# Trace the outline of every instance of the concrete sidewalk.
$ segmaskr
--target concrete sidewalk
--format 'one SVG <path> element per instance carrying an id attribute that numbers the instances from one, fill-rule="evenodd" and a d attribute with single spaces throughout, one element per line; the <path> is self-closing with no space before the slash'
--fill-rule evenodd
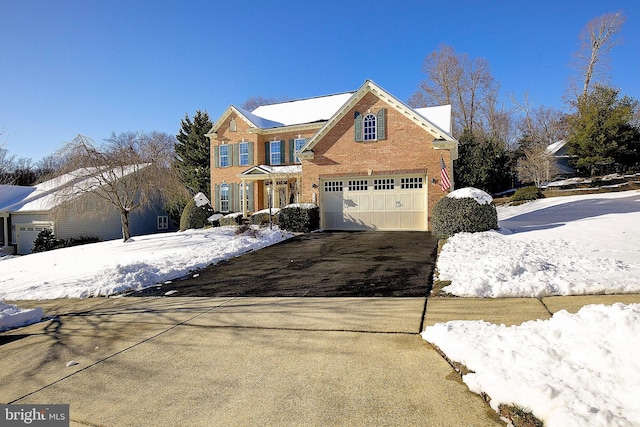
<path id="1" fill-rule="evenodd" d="M 489 426 L 502 424 L 482 398 L 470 392 L 450 366 L 419 334 L 422 322 L 426 325 L 448 320 L 470 318 L 512 324 L 536 318 L 547 318 L 562 307 L 575 311 L 578 306 L 591 303 L 640 302 L 640 295 L 624 296 L 492 300 L 452 298 L 429 299 L 424 319 L 424 298 L 124 298 L 17 302 L 20 307 L 41 306 L 51 320 L 0 334 L 0 403 L 69 403 L 73 426 L 134 426 L 177 425 L 186 426 L 241 425 L 367 425 Z M 72 360 L 79 364 L 67 367 Z"/>

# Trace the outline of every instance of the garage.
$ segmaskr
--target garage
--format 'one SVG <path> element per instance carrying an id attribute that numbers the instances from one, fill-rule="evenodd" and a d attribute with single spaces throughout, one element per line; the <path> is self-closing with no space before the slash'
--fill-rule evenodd
<path id="1" fill-rule="evenodd" d="M 25 224 L 16 224 L 15 228 L 17 247 L 17 253 L 22 255 L 31 253 L 34 243 L 38 236 L 38 234 L 46 229 L 53 230 L 53 223 L 49 222 L 33 222 Z"/>
<path id="2" fill-rule="evenodd" d="M 427 230 L 427 175 L 393 175 L 391 176 L 370 176 L 329 178 L 321 180 L 321 193 L 320 200 L 322 227 L 328 230 L 365 230 L 370 229 L 391 231 L 398 230 Z"/>

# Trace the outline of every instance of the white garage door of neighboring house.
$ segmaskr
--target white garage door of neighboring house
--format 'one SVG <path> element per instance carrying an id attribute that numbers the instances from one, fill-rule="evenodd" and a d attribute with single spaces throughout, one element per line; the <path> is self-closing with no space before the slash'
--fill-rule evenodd
<path id="1" fill-rule="evenodd" d="M 27 224 L 15 224 L 17 247 L 17 254 L 30 254 L 32 250 L 34 242 L 40 232 L 46 229 L 50 229 L 53 230 L 53 223 L 31 223 Z"/>
<path id="2" fill-rule="evenodd" d="M 366 229 L 389 230 L 427 230 L 427 179 L 425 175 L 398 175 L 396 176 L 374 176 L 327 179 L 321 180 L 321 204 L 322 228 L 330 230 L 362 230 Z"/>

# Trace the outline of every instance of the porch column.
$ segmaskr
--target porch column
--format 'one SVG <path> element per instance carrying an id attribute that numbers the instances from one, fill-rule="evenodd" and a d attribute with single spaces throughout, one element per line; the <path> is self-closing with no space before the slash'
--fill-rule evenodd
<path id="1" fill-rule="evenodd" d="M 301 190 L 300 183 L 300 176 L 297 176 L 295 177 L 296 181 L 296 203 L 300 204 L 300 194 Z"/>
<path id="2" fill-rule="evenodd" d="M 247 218 L 247 205 L 248 195 L 245 193 L 247 192 L 246 183 L 244 179 L 243 178 L 241 182 L 242 188 L 242 193 L 241 191 L 242 197 L 242 201 L 241 199 L 242 206 L 242 210 L 243 218 Z"/>

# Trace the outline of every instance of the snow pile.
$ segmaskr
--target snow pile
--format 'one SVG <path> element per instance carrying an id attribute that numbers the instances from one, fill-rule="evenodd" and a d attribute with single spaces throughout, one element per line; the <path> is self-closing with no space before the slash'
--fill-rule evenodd
<path id="1" fill-rule="evenodd" d="M 34 323 L 39 322 L 44 316 L 43 310 L 41 308 L 27 309 L 22 309 L 14 305 L 6 303 L 0 300 L 0 331 L 2 331 L 17 327 L 23 326 Z"/>
<path id="2" fill-rule="evenodd" d="M 43 252 L 2 261 L 2 274 L 0 278 L 0 298 L 8 300 L 103 296 L 116 294 L 131 290 L 137 290 L 186 275 L 189 271 L 206 267 L 217 262 L 277 243 L 293 235 L 279 230 L 260 229 L 254 238 L 251 233 L 236 235 L 237 227 L 218 227 L 201 230 L 188 230 L 184 232 L 166 233 L 135 237 L 125 242 L 116 240 Z"/>
<path id="3" fill-rule="evenodd" d="M 492 203 L 493 199 L 490 195 L 482 190 L 477 189 L 472 187 L 466 187 L 453 191 L 447 195 L 447 197 L 454 198 L 471 198 L 476 200 L 480 204 L 488 204 Z"/>
<path id="4" fill-rule="evenodd" d="M 549 319 L 526 322 L 519 326 L 496 325 L 481 321 L 453 321 L 428 327 L 422 334 L 423 338 L 437 346 L 451 359 L 462 363 L 472 372 L 463 376 L 464 381 L 473 392 L 489 394 L 492 408 L 497 410 L 499 404 L 517 405 L 529 410 L 547 426 L 623 426 L 640 425 L 640 400 L 637 395 L 640 384 L 640 304 L 623 305 L 619 303 L 612 306 L 594 305 L 584 307 L 574 315 L 562 310 Z"/>
<path id="5" fill-rule="evenodd" d="M 640 225 L 640 194 L 635 191 L 617 193 L 548 198 L 517 206 L 498 209 L 500 230 L 477 233 L 459 233 L 448 240 L 438 257 L 436 279 L 452 282 L 442 290 L 455 295 L 471 297 L 539 297 L 553 295 L 572 295 L 602 293 L 623 293 L 640 292 Z"/>

